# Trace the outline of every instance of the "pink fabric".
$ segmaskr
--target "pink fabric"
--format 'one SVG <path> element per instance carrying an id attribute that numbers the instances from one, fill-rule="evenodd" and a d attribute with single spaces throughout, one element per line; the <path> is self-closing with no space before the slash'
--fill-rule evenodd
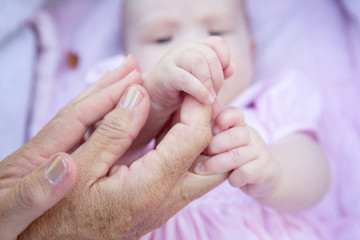
<path id="1" fill-rule="evenodd" d="M 358 172 L 360 168 L 360 112 L 357 106 L 360 101 L 360 0 L 320 0 L 312 1 L 294 0 L 290 1 L 284 0 L 277 1 L 275 5 L 258 0 L 251 0 L 247 2 L 257 49 L 257 71 L 261 77 L 284 68 L 294 68 L 305 74 L 319 86 L 324 98 L 324 109 L 319 130 L 319 140 L 327 156 L 332 168 L 332 183 L 330 191 L 324 200 L 311 214 L 317 215 L 326 227 L 330 237 L 325 239 L 358 239 L 360 235 L 360 205 L 356 203 L 360 202 L 360 176 Z"/>
<path id="2" fill-rule="evenodd" d="M 121 43 L 120 34 L 121 30 L 118 23 L 121 9 L 121 0 L 90 0 L 86 1 L 76 0 L 70 1 L 55 1 L 48 4 L 40 11 L 35 14 L 32 22 L 38 34 L 39 46 L 40 54 L 37 62 L 38 66 L 35 80 L 36 84 L 34 106 L 32 113 L 30 136 L 34 136 L 59 110 L 63 106 L 83 90 L 87 85 L 84 79 L 85 75 L 98 60 L 111 56 L 119 52 Z M 66 60 L 69 53 L 74 53 L 78 58 L 78 64 L 74 69 L 69 65 Z"/>
<path id="3" fill-rule="evenodd" d="M 318 239 L 327 239 L 326 228 L 315 216 L 305 214 L 288 214 L 279 212 L 263 206 L 237 189 L 230 186 L 228 182 L 224 183 L 207 194 L 191 203 L 176 215 L 163 227 L 144 236 L 141 240 L 174 239 L 209 239 L 213 240 L 224 239 L 287 239 L 291 240 Z M 238 107 L 244 110 L 246 122 L 257 130 L 267 144 L 271 145 L 284 137 L 297 132 L 311 133 L 317 136 L 318 120 L 322 112 L 322 101 L 317 87 L 297 72 L 290 70 L 277 75 L 273 78 L 263 80 L 258 82 L 236 98 L 230 105 Z"/>
<path id="4" fill-rule="evenodd" d="M 281 139 L 293 133 L 303 131 L 317 137 L 318 121 L 322 112 L 323 106 L 322 97 L 317 86 L 311 82 L 303 75 L 291 69 L 279 73 L 272 79 L 264 79 L 258 82 L 250 88 L 233 100 L 230 105 L 241 108 L 255 103 L 256 111 L 250 108 L 250 112 L 247 108 L 244 109 L 246 121 L 257 129 L 268 145 L 273 145 Z M 254 116 L 254 111 L 257 114 Z"/>

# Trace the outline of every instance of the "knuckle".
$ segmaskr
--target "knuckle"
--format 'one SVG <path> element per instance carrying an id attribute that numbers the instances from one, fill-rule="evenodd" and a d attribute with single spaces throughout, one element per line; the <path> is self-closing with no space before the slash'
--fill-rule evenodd
<path id="1" fill-rule="evenodd" d="M 249 164 L 245 164 L 244 166 L 240 168 L 241 173 L 244 178 L 247 179 L 248 182 L 252 177 L 253 175 L 254 177 L 254 173 L 253 169 L 249 167 Z"/>
<path id="2" fill-rule="evenodd" d="M 104 138 L 106 140 L 117 140 L 121 141 L 125 143 L 130 143 L 132 142 L 132 138 L 127 130 L 124 126 L 123 121 L 118 121 L 120 120 L 111 114 L 110 114 L 106 116 L 105 116 L 101 123 L 96 131 L 101 134 Z"/>
<path id="3" fill-rule="evenodd" d="M 210 52 L 209 62 L 210 66 L 219 65 L 220 67 L 220 61 L 218 57 L 215 52 L 211 50 L 212 51 L 208 51 Z"/>
<path id="4" fill-rule="evenodd" d="M 241 158 L 241 156 L 240 152 L 236 149 L 233 149 L 228 152 L 229 158 L 234 164 L 237 164 Z"/>
<path id="5" fill-rule="evenodd" d="M 243 142 L 243 138 L 244 138 L 241 129 L 237 128 L 235 129 L 233 130 L 235 131 L 229 131 L 229 133 L 230 141 L 238 144 L 242 144 Z"/>
<path id="6" fill-rule="evenodd" d="M 211 78 L 210 75 L 205 75 L 204 73 L 204 76 L 200 77 L 201 79 L 201 81 L 203 85 L 204 86 L 208 89 L 211 88 L 209 89 L 213 88 L 213 83 Z"/>
<path id="7" fill-rule="evenodd" d="M 230 174 L 229 178 L 229 182 L 232 186 L 236 187 L 240 187 L 244 186 L 247 182 L 247 180 L 245 176 L 244 176 L 242 171 L 240 170 L 242 169 L 236 169 Z"/>
<path id="8" fill-rule="evenodd" d="M 183 52 L 183 65 L 194 66 L 203 66 L 207 65 L 207 60 L 205 56 L 200 52 L 191 48 L 186 48 Z M 215 57 L 217 56 L 212 56 Z"/>
<path id="9" fill-rule="evenodd" d="M 242 128 L 237 128 L 237 132 L 238 131 L 236 135 L 238 136 L 239 140 L 240 141 L 244 143 L 245 144 L 247 144 L 249 142 L 250 138 L 249 130 L 248 132 L 246 129 Z"/>
<path id="10" fill-rule="evenodd" d="M 73 104 L 70 104 L 66 106 L 58 111 L 57 116 L 57 117 L 61 118 L 65 118 L 70 115 L 71 116 L 74 112 L 74 108 Z"/>
<path id="11" fill-rule="evenodd" d="M 191 80 L 188 74 L 188 72 L 184 71 L 180 71 L 178 77 L 179 81 L 179 85 L 182 86 L 187 86 L 190 81 L 191 83 Z"/>
<path id="12" fill-rule="evenodd" d="M 204 149 L 210 144 L 211 140 L 211 130 L 209 126 L 207 125 L 203 125 L 202 127 L 198 126 L 201 128 L 196 128 L 193 132 L 195 135 L 195 139 L 198 141 L 195 141 L 195 142 L 199 148 Z"/>
<path id="13" fill-rule="evenodd" d="M 261 169 L 261 164 L 260 164 L 253 162 L 252 163 L 244 165 L 242 168 L 242 171 L 247 180 L 248 183 L 253 184 L 259 184 L 264 182 L 266 177 L 266 174 L 263 174 L 264 172 L 262 168 Z M 253 160 L 256 161 L 258 160 Z"/>
<path id="14" fill-rule="evenodd" d="M 78 120 L 84 127 L 88 127 L 85 120 L 84 119 L 85 114 L 83 114 L 82 115 L 81 110 L 78 106 L 78 103 L 75 102 L 66 106 L 60 110 L 59 111 L 56 116 L 54 120 L 61 123 L 66 126 L 63 127 L 66 127 L 68 122 L 74 120 Z"/>
<path id="15" fill-rule="evenodd" d="M 257 141 L 257 139 L 261 138 L 259 134 L 258 134 L 256 130 L 248 125 L 246 127 L 247 132 L 246 130 L 248 137 L 248 142 L 253 143 Z"/>
<path id="16" fill-rule="evenodd" d="M 21 206 L 22 207 L 26 209 L 27 208 L 38 208 L 43 206 L 41 199 L 45 198 L 45 193 L 41 187 L 40 183 L 38 183 L 35 179 L 30 176 L 29 176 L 22 179 L 20 184 L 19 185 L 19 202 Z"/>
<path id="17" fill-rule="evenodd" d="M 73 118 L 74 116 L 78 116 L 78 109 L 77 104 L 76 102 L 67 105 L 58 111 L 58 112 L 55 119 L 59 119 L 61 121 L 65 120 L 65 121 L 70 118 Z"/>
<path id="18" fill-rule="evenodd" d="M 87 118 L 85 118 L 89 115 L 84 113 L 85 109 L 82 106 L 81 102 L 74 102 L 70 104 L 69 104 L 60 110 L 59 111 L 55 119 L 57 119 L 62 122 L 67 124 L 70 120 L 73 121 L 79 122 L 84 128 L 89 128 L 92 123 L 89 122 Z M 113 105 L 116 105 L 110 97 L 107 99 L 112 102 Z"/>
<path id="19" fill-rule="evenodd" d="M 195 56 L 197 55 L 196 52 L 191 49 L 191 48 L 188 47 L 186 48 L 182 51 L 182 54 L 180 59 L 182 60 L 181 63 L 184 64 L 189 64 L 190 60 L 192 63 L 195 57 L 196 58 Z"/>
<path id="20" fill-rule="evenodd" d="M 199 53 L 195 53 L 197 52 L 190 54 L 189 55 L 190 60 L 189 58 L 190 62 L 191 60 L 190 64 L 193 66 L 206 65 L 207 63 L 205 58 Z"/>
<path id="21" fill-rule="evenodd" d="M 194 145 L 196 149 L 201 149 L 201 151 L 207 147 L 210 144 L 211 140 L 211 132 L 209 124 L 203 123 L 198 123 L 197 125 L 187 129 L 183 129 L 180 125 L 173 126 L 179 128 L 176 132 L 183 134 L 182 139 L 192 139 L 192 141 L 191 141 Z M 178 136 L 174 136 L 175 139 Z"/>

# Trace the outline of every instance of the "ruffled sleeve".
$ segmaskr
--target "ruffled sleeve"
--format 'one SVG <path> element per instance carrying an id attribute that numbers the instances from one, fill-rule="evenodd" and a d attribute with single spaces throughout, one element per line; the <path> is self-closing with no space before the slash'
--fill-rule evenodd
<path id="1" fill-rule="evenodd" d="M 270 146 L 286 136 L 293 134 L 297 132 L 302 132 L 308 134 L 316 139 L 317 137 L 318 122 L 322 112 L 322 97 L 316 85 L 300 73 L 293 70 L 289 70 L 280 74 L 272 80 L 270 80 L 263 85 L 264 86 L 261 92 L 256 98 L 254 102 L 256 111 L 260 122 L 262 123 L 268 134 Z"/>

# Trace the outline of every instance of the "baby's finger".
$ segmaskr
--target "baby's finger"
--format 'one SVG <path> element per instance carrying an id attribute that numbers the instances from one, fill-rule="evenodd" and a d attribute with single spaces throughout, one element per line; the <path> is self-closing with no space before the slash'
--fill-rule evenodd
<path id="1" fill-rule="evenodd" d="M 232 171 L 228 179 L 229 183 L 234 187 L 242 187 L 248 184 L 256 184 L 261 182 L 262 176 L 261 172 L 262 168 L 262 162 L 258 161 L 251 161 Z"/>
<path id="2" fill-rule="evenodd" d="M 237 168 L 250 161 L 256 159 L 257 156 L 256 151 L 248 147 L 241 147 L 239 148 L 233 149 L 227 152 L 216 155 L 207 160 L 202 162 L 195 166 L 194 171 L 198 174 L 207 174 L 224 173 L 232 170 L 233 169 Z"/>
<path id="3" fill-rule="evenodd" d="M 214 121 L 217 116 L 221 111 L 222 107 L 219 102 L 217 98 L 216 97 L 211 107 L 211 118 L 212 122 Z"/>
<path id="4" fill-rule="evenodd" d="M 232 149 L 244 146 L 248 144 L 250 140 L 249 133 L 247 129 L 243 127 L 236 127 L 220 133 L 212 138 L 212 139 L 207 149 L 207 153 L 210 155 L 214 155 L 216 154 L 223 153 Z"/>
<path id="5" fill-rule="evenodd" d="M 177 81 L 171 81 L 172 88 L 181 91 L 183 91 L 197 99 L 200 102 L 204 104 L 212 104 L 216 96 L 214 92 L 209 90 L 194 74 L 187 70 L 181 69 L 183 68 L 179 68 L 175 70 L 175 76 L 177 76 Z M 207 67 L 201 64 L 196 71 L 196 75 L 201 76 L 199 75 L 205 76 L 206 71 Z M 207 79 L 210 80 L 210 78 Z"/>
<path id="6" fill-rule="evenodd" d="M 234 63 L 232 61 L 229 66 L 225 69 L 224 70 L 224 78 L 226 79 L 231 77 L 235 72 L 236 68 Z"/>
<path id="7" fill-rule="evenodd" d="M 205 58 L 207 62 L 211 77 L 211 81 L 214 89 L 216 93 L 219 91 L 223 84 L 224 80 L 224 70 L 222 67 L 222 65 L 218 55 L 217 54 L 213 49 L 202 41 L 196 45 L 196 50 L 202 54 Z"/>
<path id="8" fill-rule="evenodd" d="M 246 127 L 245 121 L 245 118 L 243 113 L 241 109 L 233 107 L 230 107 L 225 109 L 219 114 L 215 120 L 214 124 L 214 128 L 216 128 L 221 132 L 233 127 L 240 126 Z"/>
<path id="9" fill-rule="evenodd" d="M 205 38 L 205 43 L 211 48 L 214 50 L 217 55 L 222 67 L 222 70 L 224 70 L 228 68 L 230 66 L 231 62 L 231 57 L 229 48 L 224 39 L 220 37 L 214 36 L 213 36 L 206 39 Z"/>

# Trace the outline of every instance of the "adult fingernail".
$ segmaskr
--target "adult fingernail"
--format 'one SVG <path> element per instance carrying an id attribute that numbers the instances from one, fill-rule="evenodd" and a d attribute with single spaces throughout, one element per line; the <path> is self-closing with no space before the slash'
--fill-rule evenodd
<path id="1" fill-rule="evenodd" d="M 45 171 L 45 175 L 48 181 L 53 184 L 55 185 L 61 181 L 64 177 L 68 171 L 67 166 L 64 160 L 61 156 L 58 156 L 53 162 Z"/>
<path id="2" fill-rule="evenodd" d="M 132 109 L 139 103 L 143 96 L 139 90 L 134 86 L 132 86 L 128 88 L 122 97 L 118 105 L 126 109 Z"/>
<path id="3" fill-rule="evenodd" d="M 202 163 L 197 164 L 194 168 L 194 172 L 197 174 L 204 174 L 205 173 L 205 169 Z"/>
<path id="4" fill-rule="evenodd" d="M 125 61 L 131 58 L 132 56 L 132 54 L 128 54 L 126 58 L 125 57 Z"/>

